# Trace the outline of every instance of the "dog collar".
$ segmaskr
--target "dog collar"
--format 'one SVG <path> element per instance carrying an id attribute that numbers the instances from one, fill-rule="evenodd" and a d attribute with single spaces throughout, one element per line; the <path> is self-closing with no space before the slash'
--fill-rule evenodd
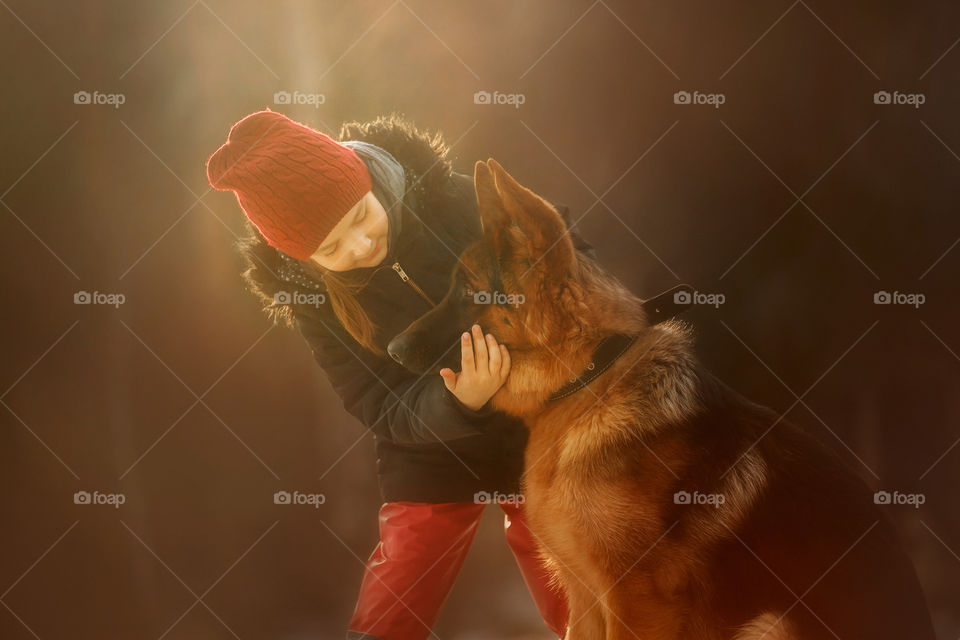
<path id="1" fill-rule="evenodd" d="M 571 378 L 568 382 L 549 397 L 548 401 L 552 402 L 572 394 L 588 384 L 612 365 L 634 342 L 638 336 L 616 333 L 603 339 L 596 347 L 586 369 L 581 375 Z M 692 303 L 692 288 L 687 285 L 679 285 L 644 302 L 643 305 L 651 325 L 656 324 L 672 317 L 690 307 Z"/>
<path id="2" fill-rule="evenodd" d="M 549 401 L 554 401 L 567 396 L 581 389 L 611 366 L 633 343 L 637 337 L 618 333 L 604 338 L 595 349 L 591 360 L 586 367 L 586 371 L 579 376 L 573 377 L 562 387 L 549 397 Z"/>

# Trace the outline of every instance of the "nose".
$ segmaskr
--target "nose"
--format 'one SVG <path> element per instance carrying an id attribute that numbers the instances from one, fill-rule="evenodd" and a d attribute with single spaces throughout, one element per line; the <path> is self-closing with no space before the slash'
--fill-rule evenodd
<path id="1" fill-rule="evenodd" d="M 409 340 L 404 334 L 400 334 L 392 339 L 387 346 L 387 353 L 399 364 L 403 365 L 403 359 L 407 354 L 409 346 Z"/>
<path id="2" fill-rule="evenodd" d="M 355 258 L 359 259 L 367 255 L 373 247 L 375 241 L 371 238 L 367 237 L 365 231 L 357 230 L 356 240 L 354 244 L 355 249 L 354 254 Z"/>

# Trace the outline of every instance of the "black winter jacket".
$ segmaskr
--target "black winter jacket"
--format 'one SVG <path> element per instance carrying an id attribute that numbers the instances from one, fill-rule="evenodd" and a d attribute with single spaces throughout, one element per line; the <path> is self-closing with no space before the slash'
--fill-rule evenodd
<path id="1" fill-rule="evenodd" d="M 273 305 L 288 304 L 297 327 L 346 409 L 374 433 L 381 493 L 384 501 L 454 502 L 474 500 L 477 492 L 519 493 L 527 431 L 521 421 L 486 406 L 475 412 L 464 405 L 447 389 L 440 375 L 417 376 L 388 357 L 379 357 L 363 347 L 342 327 L 330 304 L 302 304 L 281 296 Z M 359 270 L 373 275 L 357 298 L 373 322 L 381 326 L 375 341 L 382 347 L 440 300 L 449 288 L 449 276 L 461 251 L 482 234 L 472 176 L 453 171 L 442 140 L 427 136 L 396 116 L 361 124 L 344 124 L 339 140 L 363 140 L 387 150 L 404 168 L 407 193 L 403 207 L 387 208 L 390 224 L 389 253 L 380 265 Z M 296 287 L 276 276 L 282 265 L 276 252 L 248 224 L 252 242 L 246 249 L 248 275 L 267 296 Z M 593 248 L 575 233 L 570 233 L 578 249 L 593 257 Z M 569 223 L 568 208 L 558 207 Z M 395 224 L 396 216 L 403 216 L 400 224 Z M 311 284 L 323 284 L 310 277 Z"/>

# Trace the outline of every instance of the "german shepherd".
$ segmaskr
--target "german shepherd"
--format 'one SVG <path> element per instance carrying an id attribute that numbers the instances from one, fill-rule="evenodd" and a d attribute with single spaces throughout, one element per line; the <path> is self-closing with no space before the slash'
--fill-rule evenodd
<path id="1" fill-rule="evenodd" d="M 655 324 L 643 302 L 591 259 L 575 251 L 562 218 L 551 204 L 521 185 L 492 158 L 475 164 L 474 178 L 483 236 L 463 252 L 443 301 L 390 342 L 389 352 L 411 371 L 438 373 L 441 367 L 458 368 L 460 331 L 476 322 L 509 348 L 512 370 L 490 406 L 523 419 L 531 432 L 525 455 L 524 489 L 529 525 L 556 580 L 568 597 L 570 615 L 566 639 L 715 640 L 933 640 L 932 624 L 917 576 L 886 514 L 875 503 L 873 492 L 834 452 L 769 409 L 747 400 L 703 368 L 694 355 L 692 329 L 674 317 Z"/>

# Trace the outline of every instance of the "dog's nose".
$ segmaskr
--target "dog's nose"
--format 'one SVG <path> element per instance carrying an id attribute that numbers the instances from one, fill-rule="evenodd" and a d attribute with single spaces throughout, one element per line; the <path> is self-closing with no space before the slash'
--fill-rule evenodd
<path id="1" fill-rule="evenodd" d="M 393 338 L 387 345 L 387 353 L 399 364 L 403 365 L 403 358 L 407 351 L 407 346 L 408 342 L 402 334 Z"/>

